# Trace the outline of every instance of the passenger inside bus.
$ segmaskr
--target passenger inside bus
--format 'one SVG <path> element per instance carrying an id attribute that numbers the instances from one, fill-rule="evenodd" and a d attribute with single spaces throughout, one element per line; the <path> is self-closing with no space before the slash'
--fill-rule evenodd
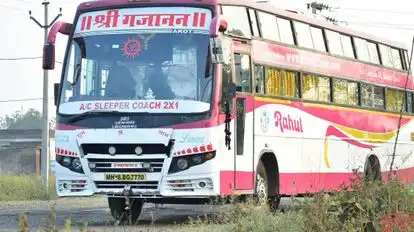
<path id="1" fill-rule="evenodd" d="M 149 94 L 151 89 L 153 95 L 154 95 L 155 99 L 164 100 L 168 100 L 175 99 L 175 95 L 172 91 L 170 86 L 168 82 L 167 76 L 163 70 L 162 69 L 161 64 L 155 64 L 147 67 L 146 73 L 144 81 L 145 80 L 143 92 L 144 90 L 144 95 Z"/>

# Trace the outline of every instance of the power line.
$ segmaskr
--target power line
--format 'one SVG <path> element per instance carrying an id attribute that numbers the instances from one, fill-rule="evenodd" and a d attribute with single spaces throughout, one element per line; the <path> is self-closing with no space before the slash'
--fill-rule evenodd
<path id="1" fill-rule="evenodd" d="M 15 1 L 23 3 L 27 3 L 32 4 L 36 2 L 33 0 L 32 1 L 26 0 L 13 0 Z"/>
<path id="2" fill-rule="evenodd" d="M 28 10 L 17 7 L 5 5 L 0 5 L 0 8 L 4 8 L 13 10 L 22 11 L 26 11 Z"/>
<path id="3" fill-rule="evenodd" d="M 19 99 L 12 99 L 4 100 L 0 100 L 0 103 L 17 102 L 28 101 L 32 101 L 43 100 L 43 98 L 23 98 Z M 52 97 L 48 99 L 53 99 Z"/>
<path id="4" fill-rule="evenodd" d="M 393 23 L 380 22 L 368 21 L 366 22 L 362 21 L 347 21 L 345 22 L 357 24 L 375 25 L 379 25 L 393 27 L 414 27 L 414 24 L 409 24 Z"/>
<path id="5" fill-rule="evenodd" d="M 6 61 L 21 60 L 31 60 L 36 59 L 40 59 L 43 57 L 16 57 L 14 58 L 0 58 L 0 61 Z"/>
<path id="6" fill-rule="evenodd" d="M 53 3 L 68 4 L 81 4 L 79 3 L 84 2 L 84 0 L 53 0 Z M 31 1 L 27 0 L 13 0 L 20 3 L 32 5 L 33 4 L 38 3 L 38 1 L 34 0 Z"/>
<path id="7" fill-rule="evenodd" d="M 4 58 L 0 58 L 0 61 L 9 61 L 24 60 L 30 60 L 41 59 L 44 57 L 18 57 L 10 58 L 6 58 L 2 57 Z M 59 60 L 55 61 L 56 63 L 63 64 L 63 62 L 61 61 L 57 61 Z M 75 66 L 71 64 L 69 64 L 72 66 Z"/>
<path id="8" fill-rule="evenodd" d="M 390 181 L 392 175 L 394 162 L 395 162 L 396 152 L 398 139 L 400 134 L 401 124 L 404 106 L 404 101 L 402 101 L 400 110 L 399 121 L 398 125 L 397 130 L 393 151 L 392 158 L 390 166 L 389 174 L 388 176 Z M 408 71 L 406 77 L 404 90 L 406 90 L 408 86 L 408 80 L 410 75 L 412 62 L 413 58 L 414 48 L 414 37 L 413 37 L 411 45 L 411 52 L 408 64 Z"/>
<path id="9" fill-rule="evenodd" d="M 414 11 L 400 11 L 384 10 L 369 9 L 353 8 L 343 8 L 341 7 L 342 10 L 357 11 L 365 11 L 381 13 L 385 13 L 400 14 L 414 14 Z"/>
<path id="10" fill-rule="evenodd" d="M 366 26 L 377 28 L 381 28 L 397 30 L 403 30 L 412 31 L 414 30 L 414 26 L 412 27 L 395 27 L 384 25 L 370 25 L 357 23 L 347 22 L 350 24 Z"/>

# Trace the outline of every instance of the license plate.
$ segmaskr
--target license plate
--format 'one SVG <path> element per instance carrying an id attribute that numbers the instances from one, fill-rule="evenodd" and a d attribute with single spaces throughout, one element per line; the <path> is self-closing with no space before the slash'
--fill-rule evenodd
<path id="1" fill-rule="evenodd" d="M 142 181 L 146 180 L 146 175 L 144 174 L 105 174 L 105 180 L 109 180 L 124 181 Z"/>

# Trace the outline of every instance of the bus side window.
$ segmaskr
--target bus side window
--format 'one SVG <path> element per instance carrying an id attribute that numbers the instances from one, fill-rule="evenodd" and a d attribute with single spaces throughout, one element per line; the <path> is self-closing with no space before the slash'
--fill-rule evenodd
<path id="1" fill-rule="evenodd" d="M 260 65 L 255 65 L 254 70 L 255 77 L 256 83 L 255 81 L 256 85 L 255 87 L 256 89 L 256 93 L 261 94 L 265 94 L 265 85 L 264 70 L 264 66 Z"/>
<path id="2" fill-rule="evenodd" d="M 222 78 L 221 91 L 221 95 L 220 106 L 221 112 L 225 112 L 226 108 L 224 99 L 225 100 L 228 93 L 228 83 L 232 83 L 232 50 L 231 45 L 232 41 L 230 38 L 226 37 L 222 37 L 222 45 L 224 62 L 222 65 Z M 230 108 L 232 108 L 232 102 L 230 102 Z"/>
<path id="3" fill-rule="evenodd" d="M 408 113 L 412 113 L 413 111 L 413 93 L 411 92 L 407 92 L 407 99 L 406 104 L 407 104 L 406 108 Z"/>
<path id="4" fill-rule="evenodd" d="M 234 56 L 235 64 L 236 90 L 239 92 L 245 92 L 250 93 L 252 92 L 251 83 L 251 75 L 250 62 L 250 58 L 248 55 L 235 53 Z"/>

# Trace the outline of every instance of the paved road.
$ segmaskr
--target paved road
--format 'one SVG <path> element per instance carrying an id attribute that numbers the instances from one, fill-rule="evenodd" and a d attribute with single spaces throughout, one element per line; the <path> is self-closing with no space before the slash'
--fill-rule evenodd
<path id="1" fill-rule="evenodd" d="M 96 197 L 92 198 L 63 198 L 56 201 L 44 201 L 16 202 L 0 202 L 0 230 L 5 232 L 18 231 L 19 217 L 20 213 L 26 213 L 31 231 L 36 231 L 36 229 L 45 225 L 51 208 L 55 202 L 56 215 L 56 225 L 60 228 L 64 227 L 66 219 L 71 218 L 74 231 L 80 231 L 76 225 L 81 224 L 86 221 L 88 222 L 88 228 L 98 231 L 139 231 L 148 232 L 175 231 L 191 217 L 203 216 L 207 214 L 215 214 L 229 211 L 229 206 L 215 206 L 183 205 L 160 205 L 146 204 L 138 226 L 129 227 L 125 226 L 114 226 L 115 221 L 112 218 L 107 207 L 107 200 L 103 197 Z M 282 207 L 285 208 L 292 204 L 289 199 L 282 199 Z"/>

